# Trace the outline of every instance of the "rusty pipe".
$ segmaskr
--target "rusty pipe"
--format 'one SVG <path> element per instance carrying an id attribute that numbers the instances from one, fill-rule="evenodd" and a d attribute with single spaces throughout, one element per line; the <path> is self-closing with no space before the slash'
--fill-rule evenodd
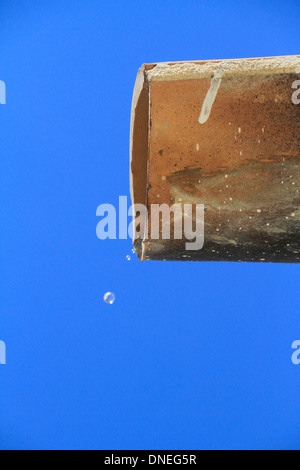
<path id="1" fill-rule="evenodd" d="M 300 174 L 299 170 L 300 156 L 300 56 L 165 63 L 143 65 L 138 73 L 134 89 L 132 105 L 130 146 L 131 162 L 130 166 L 131 194 L 133 204 L 143 204 L 147 209 L 147 224 L 151 226 L 151 207 L 155 204 L 203 204 L 205 208 L 204 247 L 200 250 L 186 252 L 184 241 L 172 237 L 168 240 L 152 239 L 148 231 L 144 236 L 134 235 L 134 246 L 140 259 L 162 260 L 243 261 L 299 263 L 300 257 L 300 210 L 299 206 Z"/>

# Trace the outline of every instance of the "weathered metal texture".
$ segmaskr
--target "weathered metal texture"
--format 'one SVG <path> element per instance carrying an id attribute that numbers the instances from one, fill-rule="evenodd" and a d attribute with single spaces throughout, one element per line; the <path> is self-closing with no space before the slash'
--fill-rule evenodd
<path id="1" fill-rule="evenodd" d="M 300 171 L 300 105 L 293 103 L 292 96 L 295 91 L 292 84 L 300 78 L 300 56 L 290 57 L 144 65 L 139 71 L 133 99 L 131 137 L 131 186 L 133 203 L 145 203 L 149 211 L 149 225 L 152 204 L 199 203 L 205 205 L 205 243 L 201 250 L 185 251 L 185 240 L 133 240 L 140 259 L 287 262 L 299 263 L 300 259 Z"/>

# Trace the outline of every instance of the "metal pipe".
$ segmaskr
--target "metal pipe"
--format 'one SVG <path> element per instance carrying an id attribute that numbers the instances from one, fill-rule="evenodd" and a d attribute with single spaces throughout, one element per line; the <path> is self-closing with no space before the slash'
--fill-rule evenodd
<path id="1" fill-rule="evenodd" d="M 286 57 L 146 64 L 139 70 L 133 96 L 131 124 L 131 192 L 133 204 L 144 204 L 147 209 L 146 220 L 149 232 L 142 236 L 135 230 L 134 243 L 138 255 L 141 259 L 224 261 L 290 262 L 297 264 L 300 260 L 300 174 L 299 170 L 300 156 L 300 55 Z M 151 238 L 151 213 L 154 204 L 203 204 L 205 209 L 204 248 L 191 251 L 186 250 L 186 239 L 178 240 L 172 234 L 169 240 Z"/>

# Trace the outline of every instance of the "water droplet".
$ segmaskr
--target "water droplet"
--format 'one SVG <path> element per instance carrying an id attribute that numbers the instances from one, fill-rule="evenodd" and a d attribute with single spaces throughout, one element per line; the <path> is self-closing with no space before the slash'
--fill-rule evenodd
<path id="1" fill-rule="evenodd" d="M 133 253 L 135 253 L 135 249 L 133 247 L 132 252 Z"/>
<path id="2" fill-rule="evenodd" d="M 111 292 L 107 292 L 104 296 L 104 301 L 109 304 L 113 304 L 114 303 L 116 298 L 115 294 Z"/>
<path id="3" fill-rule="evenodd" d="M 126 255 L 126 260 L 130 261 L 131 259 L 130 255 Z"/>

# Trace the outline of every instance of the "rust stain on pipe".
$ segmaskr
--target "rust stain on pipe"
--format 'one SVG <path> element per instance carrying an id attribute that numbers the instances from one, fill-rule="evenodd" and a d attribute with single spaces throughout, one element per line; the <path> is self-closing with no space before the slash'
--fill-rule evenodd
<path id="1" fill-rule="evenodd" d="M 185 240 L 156 240 L 135 238 L 134 242 L 138 256 L 142 259 L 285 262 L 299 263 L 300 259 L 300 194 L 300 134 L 300 105 L 295 104 L 292 100 L 294 82 L 300 79 L 300 56 L 271 58 L 184 62 L 144 65 L 139 71 L 133 96 L 131 131 L 131 191 L 133 203 L 145 204 L 148 210 L 148 222 L 151 226 L 151 204 L 197 203 L 205 205 L 205 241 L 202 250 L 185 251 Z"/>

